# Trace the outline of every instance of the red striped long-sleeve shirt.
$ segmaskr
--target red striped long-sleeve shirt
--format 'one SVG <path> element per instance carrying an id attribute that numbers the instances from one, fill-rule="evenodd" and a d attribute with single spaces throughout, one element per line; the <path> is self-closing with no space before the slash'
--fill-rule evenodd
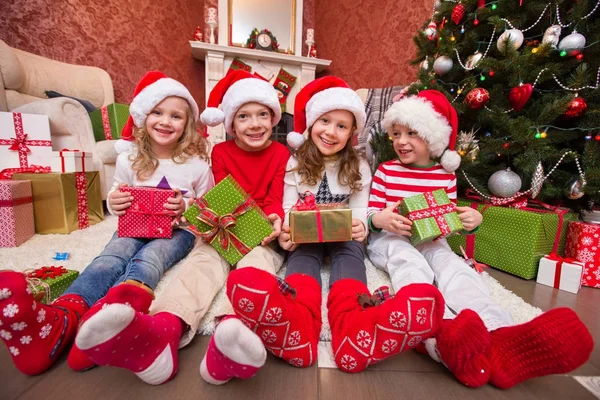
<path id="1" fill-rule="evenodd" d="M 455 174 L 445 171 L 441 165 L 437 163 L 430 167 L 414 167 L 401 164 L 399 160 L 391 160 L 380 165 L 373 178 L 369 201 L 368 216 L 385 208 L 404 198 L 430 191 L 444 189 L 447 193 L 451 201 L 456 202 L 457 194 L 457 179 Z"/>

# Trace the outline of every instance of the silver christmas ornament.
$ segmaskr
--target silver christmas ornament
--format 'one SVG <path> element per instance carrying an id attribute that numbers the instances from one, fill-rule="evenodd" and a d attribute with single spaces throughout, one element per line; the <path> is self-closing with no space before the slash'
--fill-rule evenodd
<path id="1" fill-rule="evenodd" d="M 577 200 L 585 195 L 584 189 L 585 185 L 581 177 L 582 176 L 574 176 L 568 180 L 565 186 L 564 193 L 566 197 L 573 200 Z"/>
<path id="2" fill-rule="evenodd" d="M 524 39 L 523 33 L 517 29 L 509 29 L 502 33 L 498 39 L 497 43 L 497 47 L 500 52 L 505 53 L 506 51 L 506 46 L 509 39 L 510 39 L 512 47 L 515 50 L 519 49 L 523 43 Z"/>
<path id="3" fill-rule="evenodd" d="M 491 175 L 488 181 L 488 190 L 495 196 L 505 198 L 514 196 L 520 189 L 522 184 L 521 178 L 509 168 L 505 170 L 500 170 Z"/>
<path id="4" fill-rule="evenodd" d="M 447 56 L 439 56 L 435 61 L 433 65 L 433 69 L 435 73 L 439 75 L 443 75 L 447 73 L 451 70 L 453 66 L 453 62 L 451 58 Z"/>
<path id="5" fill-rule="evenodd" d="M 542 40 L 542 44 L 549 44 L 552 48 L 556 48 L 559 42 L 561 31 L 561 26 L 559 25 L 553 25 L 549 27 L 548 27 L 545 32 Z"/>
<path id="6" fill-rule="evenodd" d="M 530 191 L 530 196 L 532 199 L 536 198 L 539 194 L 542 188 L 545 177 L 543 166 L 541 161 L 539 161 L 535 171 L 532 178 Z"/>
<path id="7" fill-rule="evenodd" d="M 586 39 L 583 35 L 573 31 L 574 32 L 566 36 L 560 41 L 558 45 L 558 49 L 562 51 L 562 50 L 566 51 L 570 56 L 575 54 L 585 47 Z"/>
<path id="8" fill-rule="evenodd" d="M 481 52 L 476 52 L 476 53 L 468 57 L 465 64 L 468 69 L 473 69 L 479 62 L 482 59 L 483 55 Z"/>
<path id="9" fill-rule="evenodd" d="M 441 0 L 435 0 L 433 6 L 434 10 L 439 10 L 441 7 Z"/>

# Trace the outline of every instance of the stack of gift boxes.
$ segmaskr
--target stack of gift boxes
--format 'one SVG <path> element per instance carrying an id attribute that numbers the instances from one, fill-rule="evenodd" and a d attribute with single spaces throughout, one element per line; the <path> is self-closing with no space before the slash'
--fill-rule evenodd
<path id="1" fill-rule="evenodd" d="M 48 116 L 5 112 L 0 112 L 0 217 L 3 221 L 0 231 L 0 247 L 16 247 L 37 233 L 45 234 L 54 233 L 69 233 L 78 229 L 83 229 L 104 219 L 99 173 L 95 170 L 91 154 L 75 149 L 59 149 L 53 150 Z"/>
<path id="2" fill-rule="evenodd" d="M 600 287 L 600 225 L 590 224 L 578 221 L 578 215 L 563 208 L 531 205 L 523 208 L 514 208 L 506 206 L 495 206 L 462 199 L 457 202 L 459 206 L 470 206 L 479 210 L 483 216 L 483 221 L 478 231 L 471 235 L 455 235 L 448 238 L 448 242 L 455 253 L 462 254 L 464 249 L 467 257 L 525 279 L 535 279 L 539 283 L 577 294 L 581 286 Z"/>

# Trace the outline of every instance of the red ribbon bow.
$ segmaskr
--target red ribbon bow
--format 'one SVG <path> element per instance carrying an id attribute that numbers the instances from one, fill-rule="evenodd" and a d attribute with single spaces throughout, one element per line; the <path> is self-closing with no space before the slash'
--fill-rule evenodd
<path id="1" fill-rule="evenodd" d="M 245 255 L 252 250 L 230 230 L 236 225 L 238 217 L 251 210 L 255 205 L 255 201 L 249 197 L 241 203 L 230 213 L 220 216 L 215 211 L 210 208 L 208 203 L 204 197 L 196 199 L 196 203 L 200 210 L 199 214 L 196 218 L 212 228 L 207 232 L 198 232 L 198 234 L 205 242 L 212 243 L 214 239 L 218 237 L 220 247 L 225 250 L 229 250 L 229 246 L 232 244 L 241 255 Z"/>
<path id="2" fill-rule="evenodd" d="M 20 173 L 50 173 L 51 170 L 49 166 L 32 165 L 27 167 L 13 168 L 7 168 L 0 171 L 0 180 L 11 180 L 12 175 Z"/>
<path id="3" fill-rule="evenodd" d="M 298 199 L 294 207 L 298 211 L 315 211 L 316 224 L 317 228 L 318 240 L 319 242 L 323 242 L 323 234 L 321 217 L 320 210 L 317 205 L 315 196 L 312 192 L 306 191 L 302 197 Z"/>
<path id="4" fill-rule="evenodd" d="M 156 218 L 159 216 L 176 216 L 176 213 L 172 211 L 164 209 L 164 208 L 159 211 L 155 211 L 152 209 L 154 204 L 154 197 L 155 191 L 150 191 L 149 208 L 139 202 L 132 205 L 128 211 L 129 212 L 140 215 L 146 215 L 150 216 L 150 221 L 148 225 L 148 237 L 152 237 L 156 234 L 162 234 L 164 230 L 160 227 L 157 227 L 159 220 Z"/>
<path id="5" fill-rule="evenodd" d="M 28 274 L 28 278 L 37 278 L 42 280 L 51 278 L 55 278 L 63 275 L 69 272 L 64 266 L 44 266 Z"/>
<path id="6" fill-rule="evenodd" d="M 15 151 L 23 151 L 28 152 L 28 153 L 32 151 L 27 147 L 27 134 L 23 134 L 23 135 L 18 136 L 15 138 L 11 138 L 10 141 L 11 145 L 8 149 Z"/>

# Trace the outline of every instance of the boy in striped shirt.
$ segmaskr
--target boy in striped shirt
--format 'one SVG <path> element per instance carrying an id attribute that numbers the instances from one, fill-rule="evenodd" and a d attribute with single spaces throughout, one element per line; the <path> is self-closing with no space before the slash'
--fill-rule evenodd
<path id="1" fill-rule="evenodd" d="M 406 97 L 393 104 L 384 115 L 383 125 L 389 135 L 398 158 L 381 164 L 373 178 L 367 215 L 371 232 L 367 252 L 372 262 L 389 273 L 395 291 L 414 283 L 434 283 L 445 297 L 446 305 L 443 324 L 436 338 L 425 341 L 425 349 L 436 361 L 441 362 L 466 386 L 477 387 L 490 383 L 500 388 L 507 388 L 534 377 L 571 371 L 585 362 L 591 353 L 593 342 L 587 329 L 572 310 L 565 308 L 552 310 L 525 324 L 515 326 L 510 314 L 491 299 L 488 287 L 482 277 L 453 252 L 444 238 L 413 247 L 410 240 L 412 221 L 398 214 L 397 208 L 403 198 L 443 188 L 454 203 L 457 196 L 455 170 L 460 166 L 460 157 L 454 150 L 458 125 L 458 118 L 455 110 L 443 94 L 433 90 L 423 90 L 416 96 Z M 456 207 L 467 234 L 474 232 L 482 222 L 482 215 L 476 210 L 469 207 Z M 431 159 L 441 157 L 439 164 Z M 518 348 L 516 343 L 528 343 Z"/>

